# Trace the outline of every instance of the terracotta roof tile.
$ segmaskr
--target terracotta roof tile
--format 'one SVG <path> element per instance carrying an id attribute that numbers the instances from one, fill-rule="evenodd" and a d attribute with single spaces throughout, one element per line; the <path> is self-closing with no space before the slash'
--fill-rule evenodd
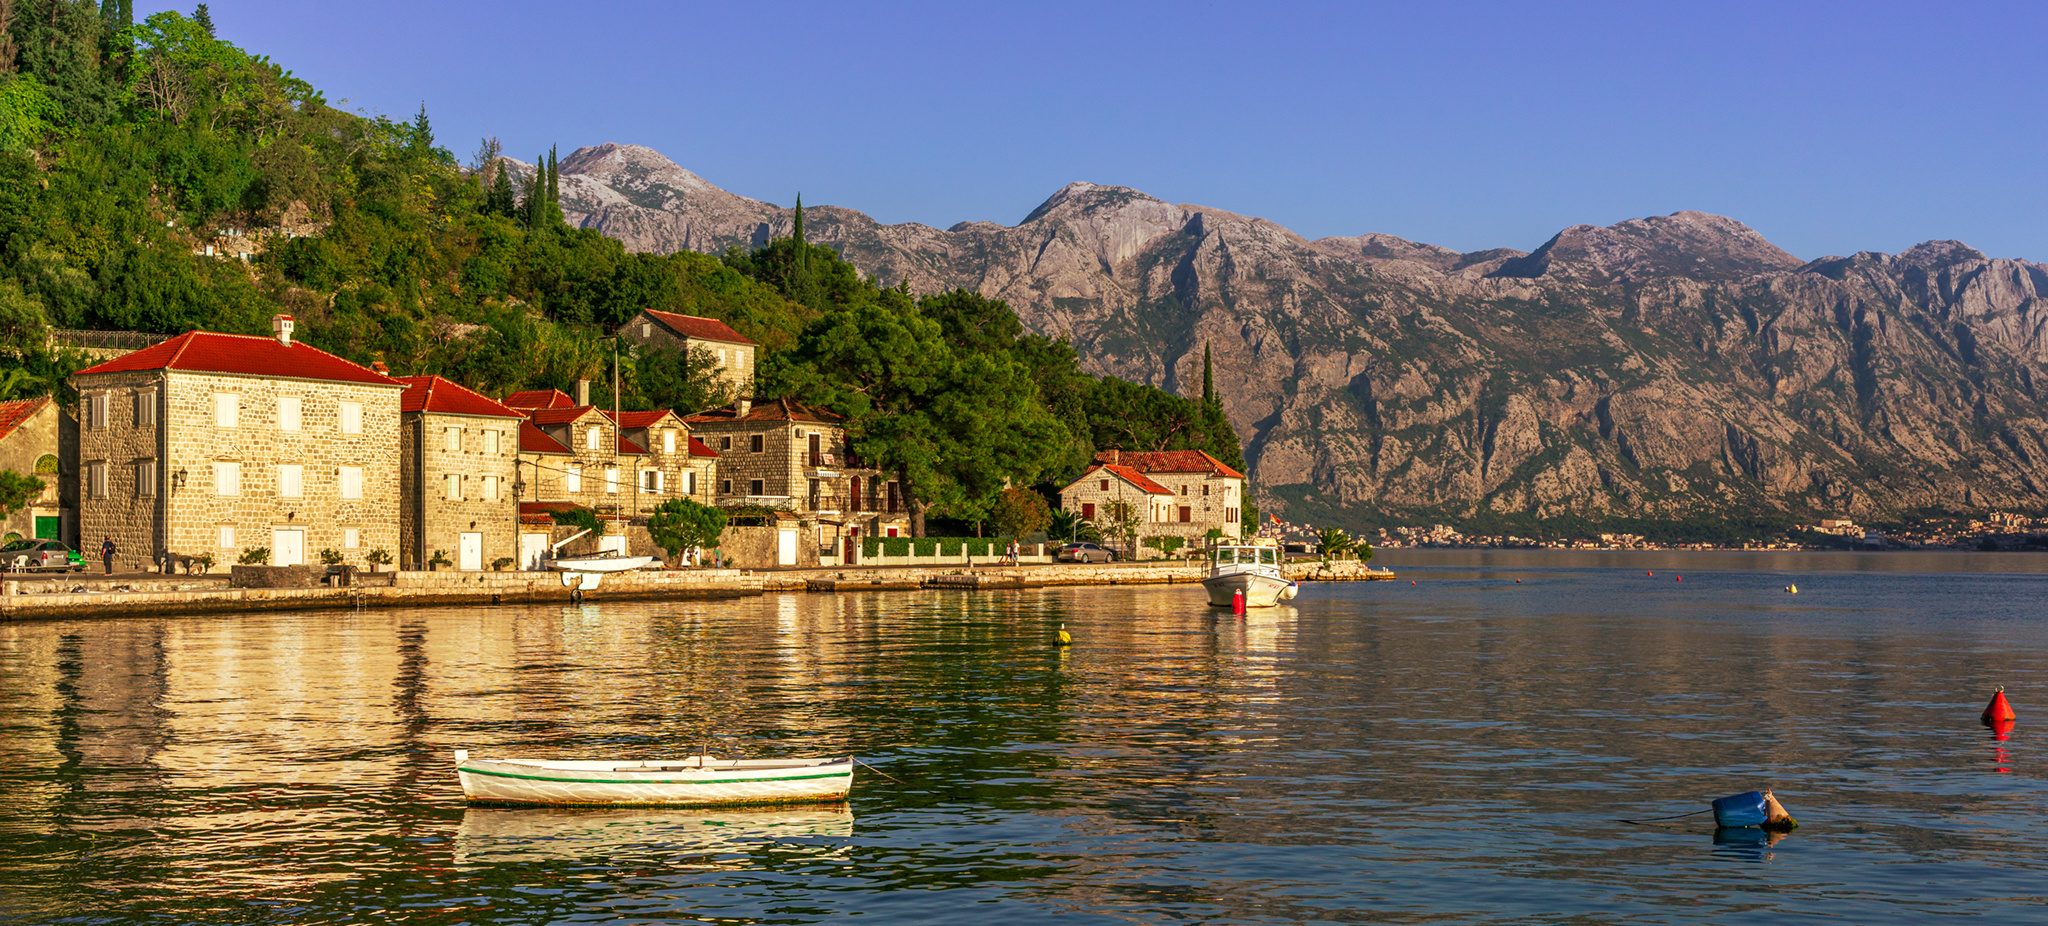
<path id="1" fill-rule="evenodd" d="M 755 344 L 724 323 L 714 319 L 648 309 L 644 310 L 646 315 L 667 327 L 679 336 L 729 343 L 751 345 Z"/>
<path id="2" fill-rule="evenodd" d="M 271 337 L 234 335 L 193 330 L 152 346 L 79 371 L 75 375 L 157 370 L 228 373 L 276 378 L 400 386 L 389 377 L 298 341 L 286 345 Z"/>
<path id="3" fill-rule="evenodd" d="M 566 394 L 556 389 L 530 390 L 514 392 L 502 400 L 502 404 L 517 409 L 528 410 L 544 408 L 564 408 L 573 406 L 573 400 Z"/>
<path id="4" fill-rule="evenodd" d="M 1096 463 L 1110 463 L 1122 465 L 1143 473 L 1177 474 L 1182 473 L 1209 473 L 1231 478 L 1244 478 L 1243 474 L 1217 460 L 1205 452 L 1197 450 L 1142 452 L 1110 450 L 1097 453 L 1094 459 Z"/>
<path id="5" fill-rule="evenodd" d="M 713 424 L 738 422 L 805 421 L 837 426 L 844 418 L 828 410 L 809 407 L 795 399 L 785 399 L 755 400 L 746 416 L 740 415 L 736 407 L 730 406 L 707 410 L 684 418 L 685 423 L 698 424 Z"/>
<path id="6" fill-rule="evenodd" d="M 623 411 L 619 412 L 616 419 L 620 427 L 630 429 L 648 428 L 653 426 L 672 413 L 666 410 L 656 410 L 652 411 Z M 604 412 L 608 417 L 612 417 L 610 412 Z"/>
<path id="7" fill-rule="evenodd" d="M 4 439 L 49 404 L 52 400 L 47 396 L 23 400 L 0 402 L 0 439 Z"/>
<path id="8" fill-rule="evenodd" d="M 408 386 L 401 396 L 401 411 L 407 413 L 426 412 L 483 417 L 522 418 L 524 414 L 442 377 L 431 375 L 412 377 L 396 377 L 392 380 Z"/>
<path id="9" fill-rule="evenodd" d="M 1171 490 L 1129 467 L 1115 464 L 1095 463 L 1081 477 L 1068 485 L 1062 492 L 1090 479 L 1098 472 L 1106 470 L 1149 494 L 1174 495 Z"/>

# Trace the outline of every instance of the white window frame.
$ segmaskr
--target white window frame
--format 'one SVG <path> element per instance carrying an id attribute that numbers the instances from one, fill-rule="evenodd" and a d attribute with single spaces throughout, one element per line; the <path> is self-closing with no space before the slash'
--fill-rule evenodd
<path id="1" fill-rule="evenodd" d="M 362 467 L 356 466 L 342 466 L 337 469 L 338 492 L 339 497 L 343 499 L 361 499 L 363 486 Z"/>
<path id="2" fill-rule="evenodd" d="M 236 393 L 214 393 L 214 424 L 215 428 L 230 429 L 238 427 L 239 417 L 240 395 Z"/>
<path id="3" fill-rule="evenodd" d="M 463 496 L 463 474 L 447 473 L 444 477 L 444 498 L 451 500 L 461 500 Z"/>
<path id="4" fill-rule="evenodd" d="M 483 431 L 484 454 L 495 455 L 500 452 L 500 431 L 495 429 L 488 429 Z"/>
<path id="5" fill-rule="evenodd" d="M 277 396 L 278 430 L 282 432 L 297 432 L 303 429 L 303 401 L 300 395 Z"/>
<path id="6" fill-rule="evenodd" d="M 222 549 L 235 549 L 235 527 L 223 525 L 217 528 L 217 546 Z"/>
<path id="7" fill-rule="evenodd" d="M 276 464 L 277 493 L 280 498 L 302 498 L 304 494 L 303 464 Z"/>
<path id="8" fill-rule="evenodd" d="M 601 429 L 596 427 L 590 427 L 586 433 L 586 450 L 598 451 L 602 449 L 601 440 Z"/>
<path id="9" fill-rule="evenodd" d="M 151 498 L 156 496 L 156 460 L 151 460 L 138 461 L 134 466 L 135 484 L 135 496 L 139 498 Z"/>
<path id="10" fill-rule="evenodd" d="M 582 469 L 580 465 L 565 465 L 563 476 L 564 492 L 575 493 L 582 491 Z"/>
<path id="11" fill-rule="evenodd" d="M 360 549 L 360 529 L 352 527 L 347 527 L 342 529 L 342 545 L 344 549 Z"/>
<path id="12" fill-rule="evenodd" d="M 497 500 L 499 496 L 499 487 L 500 477 L 493 475 L 482 476 L 481 498 L 485 500 Z"/>
<path id="13" fill-rule="evenodd" d="M 452 453 L 459 453 L 462 449 L 463 428 L 457 426 L 444 427 L 444 451 Z"/>
<path id="14" fill-rule="evenodd" d="M 673 454 L 676 450 L 676 439 L 677 435 L 675 429 L 664 429 L 663 434 L 663 452 L 666 454 Z"/>
<path id="15" fill-rule="evenodd" d="M 620 472 L 618 467 L 614 465 L 605 467 L 605 494 L 618 494 L 620 489 Z"/>
<path id="16" fill-rule="evenodd" d="M 340 432 L 344 434 L 362 434 L 363 406 L 361 402 L 344 401 L 339 403 L 338 420 Z"/>
<path id="17" fill-rule="evenodd" d="M 642 491 L 656 495 L 664 494 L 664 472 L 658 469 L 647 469 L 642 471 Z"/>
<path id="18" fill-rule="evenodd" d="M 241 462 L 215 461 L 213 465 L 214 486 L 216 497 L 235 497 L 241 495 Z"/>

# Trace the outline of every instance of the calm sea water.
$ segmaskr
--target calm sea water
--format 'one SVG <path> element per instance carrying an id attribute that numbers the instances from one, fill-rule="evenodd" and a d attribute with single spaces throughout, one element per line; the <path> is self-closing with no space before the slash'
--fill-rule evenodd
<path id="1" fill-rule="evenodd" d="M 1400 553 L 1400 582 L 1309 585 L 1293 606 L 1238 619 L 1206 608 L 1199 588 L 1065 589 L 995 594 L 780 595 L 736 603 L 633 603 L 0 625 L 0 920 L 28 923 L 657 922 L 1084 922 L 1585 923 L 1750 922 L 1917 923 L 1946 918 L 2048 923 L 2048 797 L 2036 728 L 2048 722 L 2048 557 L 1654 557 Z M 757 755 L 858 754 L 872 763 L 846 807 L 705 812 L 464 809 L 449 751 L 583 757 L 678 755 L 706 748 Z M 1617 821 L 1703 809 L 1712 797 L 1773 786 L 1804 826 L 1776 843 L 1690 818 L 1650 827 Z M 1977 720 L 1997 684 L 2008 686 L 2022 723 L 2001 742 Z M 1076 637 L 1066 652 L 1051 645 L 1061 623 Z"/>

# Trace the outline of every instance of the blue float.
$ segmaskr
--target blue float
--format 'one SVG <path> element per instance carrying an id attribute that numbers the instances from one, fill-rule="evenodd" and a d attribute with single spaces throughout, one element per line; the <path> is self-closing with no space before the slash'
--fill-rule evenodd
<path id="1" fill-rule="evenodd" d="M 1718 827 L 1750 827 L 1761 826 L 1770 820 L 1766 795 L 1760 791 L 1751 791 L 1714 800 L 1711 807 Z"/>

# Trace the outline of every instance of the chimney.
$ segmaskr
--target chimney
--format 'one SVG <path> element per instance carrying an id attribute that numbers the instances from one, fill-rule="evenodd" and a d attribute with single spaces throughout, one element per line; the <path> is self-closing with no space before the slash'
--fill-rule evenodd
<path id="1" fill-rule="evenodd" d="M 590 381 L 586 379 L 580 379 L 575 382 L 574 403 L 578 408 L 590 405 Z"/>
<path id="2" fill-rule="evenodd" d="M 373 361 L 370 366 L 371 371 L 382 375 L 389 376 L 390 372 L 388 366 L 381 361 Z"/>
<path id="3" fill-rule="evenodd" d="M 294 321 L 292 316 L 281 314 L 272 316 L 271 323 L 274 337 L 282 345 L 287 347 L 291 346 Z"/>
<path id="4" fill-rule="evenodd" d="M 737 401 L 736 406 L 739 417 L 744 417 L 751 413 L 752 399 L 742 398 Z"/>

